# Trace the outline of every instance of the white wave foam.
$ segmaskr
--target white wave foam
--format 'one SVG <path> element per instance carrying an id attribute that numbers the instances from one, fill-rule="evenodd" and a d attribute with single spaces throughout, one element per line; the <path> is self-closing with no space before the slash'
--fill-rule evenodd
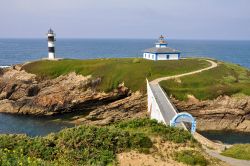
<path id="1" fill-rule="evenodd" d="M 0 68 L 7 68 L 11 66 L 4 65 L 0 65 Z"/>

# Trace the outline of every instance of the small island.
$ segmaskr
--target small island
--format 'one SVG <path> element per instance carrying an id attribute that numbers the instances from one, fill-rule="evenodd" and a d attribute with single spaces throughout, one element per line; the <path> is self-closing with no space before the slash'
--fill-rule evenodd
<path id="1" fill-rule="evenodd" d="M 72 1 L 61 0 L 25 1 L 15 0 L 7 1 L 1 0 L 0 61 L 0 166 L 187 166 L 250 166 L 250 20 L 250 1 L 213 1 L 209 0 L 199 1 L 173 1 L 169 0 L 149 1 L 82 0 Z"/>
<path id="2" fill-rule="evenodd" d="M 147 119 L 146 79 L 153 80 L 157 78 L 192 72 L 210 66 L 206 59 L 198 58 L 189 58 L 176 61 L 151 61 L 140 58 L 113 58 L 103 59 L 79 60 L 67 59 L 55 61 L 45 60 L 36 61 L 14 66 L 10 68 L 1 69 L 1 89 L 0 112 L 38 116 L 49 116 L 74 112 L 74 116 L 66 119 L 71 123 L 84 125 L 70 129 L 66 129 L 58 133 L 34 139 L 26 136 L 13 135 L 0 137 L 2 141 L 6 142 L 5 147 L 13 146 L 14 140 L 18 140 L 14 150 L 0 152 L 13 156 L 24 153 L 23 160 L 28 162 L 28 156 L 33 155 L 32 162 L 41 163 L 62 163 L 71 165 L 73 162 L 85 164 L 89 163 L 96 164 L 105 164 L 126 160 L 135 155 L 143 157 L 145 152 L 152 154 L 163 154 L 159 148 L 156 152 L 151 152 L 152 145 L 157 146 L 169 146 L 173 148 L 177 142 L 178 146 L 190 147 L 195 142 L 189 133 L 177 128 L 169 128 Z M 199 131 L 222 131 L 226 130 L 248 132 L 250 131 L 249 125 L 250 77 L 250 71 L 240 66 L 214 60 L 218 64 L 216 68 L 189 76 L 160 82 L 161 87 L 170 95 L 171 100 L 179 110 L 191 113 L 197 120 L 197 127 Z M 72 148 L 78 148 L 85 147 L 84 139 L 89 139 L 88 132 L 96 138 L 89 146 L 99 146 L 96 141 L 106 141 L 112 132 L 119 139 L 114 142 L 110 142 L 114 148 L 110 151 L 105 151 L 106 144 L 97 156 L 97 151 L 86 151 L 87 158 L 83 154 L 84 160 L 79 160 L 66 152 Z M 192 150 L 176 151 L 171 151 L 169 155 L 174 155 L 169 162 L 177 161 L 191 163 L 201 162 L 205 165 L 218 162 L 202 151 L 196 144 Z M 79 136 L 79 142 L 74 142 L 80 147 L 71 147 L 66 141 L 76 141 Z M 66 148 L 60 156 L 55 150 L 62 146 Z M 185 155 L 193 154 L 192 161 L 185 161 Z M 165 143 L 154 143 L 160 135 Z M 28 144 L 45 150 L 27 148 Z M 133 130 L 141 131 L 139 135 L 133 134 Z M 155 139 L 151 140 L 151 135 L 144 131 L 150 131 Z M 127 153 L 127 149 L 134 149 L 135 151 Z M 109 133 L 107 137 L 101 133 Z M 21 152 L 22 148 L 29 151 Z M 178 136 L 170 135 L 175 132 Z M 22 141 L 29 142 L 23 145 Z M 126 134 L 126 140 L 122 137 Z M 154 134 L 155 130 L 159 131 Z"/>

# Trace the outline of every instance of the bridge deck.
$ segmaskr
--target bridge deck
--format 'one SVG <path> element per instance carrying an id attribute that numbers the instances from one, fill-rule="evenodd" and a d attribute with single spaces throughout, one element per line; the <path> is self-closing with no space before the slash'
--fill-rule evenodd
<path id="1" fill-rule="evenodd" d="M 156 101 L 160 109 L 160 111 L 163 117 L 165 122 L 167 125 L 170 124 L 170 120 L 177 114 L 177 110 L 173 107 L 169 100 L 159 85 L 160 84 L 149 84 L 150 87 L 152 91 L 154 96 L 155 96 Z"/>

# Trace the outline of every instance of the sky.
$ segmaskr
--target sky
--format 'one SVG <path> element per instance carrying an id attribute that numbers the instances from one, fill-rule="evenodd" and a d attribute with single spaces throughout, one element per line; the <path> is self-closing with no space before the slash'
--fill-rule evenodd
<path id="1" fill-rule="evenodd" d="M 250 40 L 250 0 L 0 0 L 0 38 L 43 38 L 50 27 L 55 30 L 58 38 L 148 38 L 152 39 L 157 37 L 162 34 L 171 39 L 195 39 L 242 40 Z"/>

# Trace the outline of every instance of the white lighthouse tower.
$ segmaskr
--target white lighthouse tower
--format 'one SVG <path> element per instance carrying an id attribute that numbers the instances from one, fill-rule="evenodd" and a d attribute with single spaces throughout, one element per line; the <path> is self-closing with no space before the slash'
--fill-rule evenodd
<path id="1" fill-rule="evenodd" d="M 55 60 L 55 34 L 52 29 L 49 29 L 48 34 L 47 32 L 48 38 L 48 59 L 51 60 Z"/>

